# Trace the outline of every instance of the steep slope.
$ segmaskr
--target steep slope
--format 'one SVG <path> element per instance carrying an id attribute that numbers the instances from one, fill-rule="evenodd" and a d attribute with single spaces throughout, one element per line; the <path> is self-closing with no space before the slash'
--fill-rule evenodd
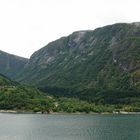
<path id="1" fill-rule="evenodd" d="M 93 31 L 81 31 L 75 32 L 67 37 L 63 37 L 55 41 L 48 44 L 48 45 L 36 52 L 32 55 L 23 72 L 17 79 L 21 82 L 36 85 L 49 91 L 53 93 L 75 94 L 76 93 L 80 95 L 85 94 L 83 93 L 90 94 L 95 93 L 106 90 L 109 91 L 111 90 L 116 91 L 140 91 L 140 23 L 135 23 L 129 24 L 122 23 L 118 24 L 115 24 L 96 29 Z"/>
<path id="2" fill-rule="evenodd" d="M 10 54 L 6 53 L 7 52 L 0 51 L 0 73 L 1 73 L 13 79 L 19 72 L 20 74 L 20 70 L 21 72 L 23 68 L 28 61 L 28 59 L 20 57 Z"/>
<path id="3" fill-rule="evenodd" d="M 17 83 L 12 81 L 5 76 L 1 74 L 0 75 L 0 84 L 1 88 L 3 86 L 12 86 L 17 85 Z"/>

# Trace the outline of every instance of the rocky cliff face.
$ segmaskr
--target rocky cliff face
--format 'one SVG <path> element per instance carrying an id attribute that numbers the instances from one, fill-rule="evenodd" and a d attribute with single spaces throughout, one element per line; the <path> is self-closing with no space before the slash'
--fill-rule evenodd
<path id="1" fill-rule="evenodd" d="M 1 73 L 11 78 L 13 78 L 22 71 L 23 67 L 24 67 L 28 60 L 28 59 L 20 57 L 6 53 L 7 52 L 0 51 L 0 73 Z"/>
<path id="2" fill-rule="evenodd" d="M 31 57 L 24 70 L 17 79 L 21 82 L 28 83 L 42 87 L 56 88 L 67 89 L 72 89 L 75 91 L 81 91 L 86 89 L 105 90 L 140 90 L 140 25 L 137 23 L 127 24 L 117 24 L 111 25 L 96 29 L 93 31 L 79 31 L 73 33 L 67 37 L 63 37 L 59 39 L 48 44 L 48 45 L 34 53 Z"/>

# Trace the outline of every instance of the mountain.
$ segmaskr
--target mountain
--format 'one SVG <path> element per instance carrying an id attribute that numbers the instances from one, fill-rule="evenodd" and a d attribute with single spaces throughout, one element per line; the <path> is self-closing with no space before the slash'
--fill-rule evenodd
<path id="1" fill-rule="evenodd" d="M 25 65 L 28 61 L 28 59 L 24 58 L 14 55 L 6 53 L 7 52 L 0 51 L 0 73 L 1 73 L 13 79 L 17 74 L 21 72 Z"/>
<path id="2" fill-rule="evenodd" d="M 122 23 L 111 25 L 96 29 L 92 31 L 77 31 L 66 37 L 61 38 L 48 44 L 48 45 L 37 51 L 32 55 L 25 67 L 22 73 L 16 79 L 21 82 L 35 85 L 43 89 L 55 94 L 71 95 L 72 94 L 80 96 L 85 95 L 90 97 L 96 93 L 103 91 L 140 91 L 140 23 L 132 23 L 130 24 Z"/>
<path id="3" fill-rule="evenodd" d="M 8 79 L 8 78 L 0 74 L 0 109 L 16 109 L 42 111 L 47 110 L 72 112 L 79 111 L 90 112 L 88 111 L 99 112 L 128 111 L 140 111 L 140 39 L 140 23 L 134 23 L 128 24 L 124 23 L 120 23 L 95 29 L 96 30 L 81 31 L 77 31 L 66 37 L 63 37 L 50 43 L 33 54 L 29 60 L 26 59 L 24 64 L 20 70 L 16 66 L 15 68 L 16 74 L 10 68 L 7 72 L 7 76 L 10 72 L 11 77 L 22 83 L 35 86 L 48 94 L 53 95 L 60 98 L 52 98 L 52 96 L 46 96 L 36 88 L 19 84 Z M 0 59 L 1 62 L 5 63 L 7 59 Z M 65 98 L 67 97 L 75 97 L 73 98 Z M 78 100 L 80 99 L 85 100 L 85 101 Z"/>

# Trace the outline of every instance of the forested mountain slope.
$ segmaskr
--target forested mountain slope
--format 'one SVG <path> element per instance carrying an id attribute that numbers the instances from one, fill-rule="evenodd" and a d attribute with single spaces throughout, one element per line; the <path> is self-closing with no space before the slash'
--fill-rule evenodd
<path id="1" fill-rule="evenodd" d="M 39 87 L 46 89 L 54 93 L 55 92 L 70 94 L 79 93 L 89 93 L 93 94 L 99 91 L 111 91 L 109 90 L 118 91 L 140 91 L 140 23 L 135 23 L 129 24 L 121 23 L 98 28 L 92 31 L 81 31 L 75 32 L 68 36 L 59 39 L 50 43 L 46 46 L 36 52 L 32 55 L 23 71 L 17 78 L 18 81 L 25 83 L 36 85 Z"/>
<path id="2" fill-rule="evenodd" d="M 18 74 L 21 72 L 25 65 L 28 61 L 28 59 L 24 58 L 14 55 L 1 51 L 0 52 L 0 73 L 1 73 L 11 78 L 13 78 Z"/>

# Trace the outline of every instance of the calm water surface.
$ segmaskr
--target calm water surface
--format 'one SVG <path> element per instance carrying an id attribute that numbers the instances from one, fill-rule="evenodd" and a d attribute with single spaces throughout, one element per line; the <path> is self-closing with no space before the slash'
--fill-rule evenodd
<path id="1" fill-rule="evenodd" d="M 0 140 L 140 140 L 140 115 L 48 115 L 26 114 L 0 114 Z"/>

